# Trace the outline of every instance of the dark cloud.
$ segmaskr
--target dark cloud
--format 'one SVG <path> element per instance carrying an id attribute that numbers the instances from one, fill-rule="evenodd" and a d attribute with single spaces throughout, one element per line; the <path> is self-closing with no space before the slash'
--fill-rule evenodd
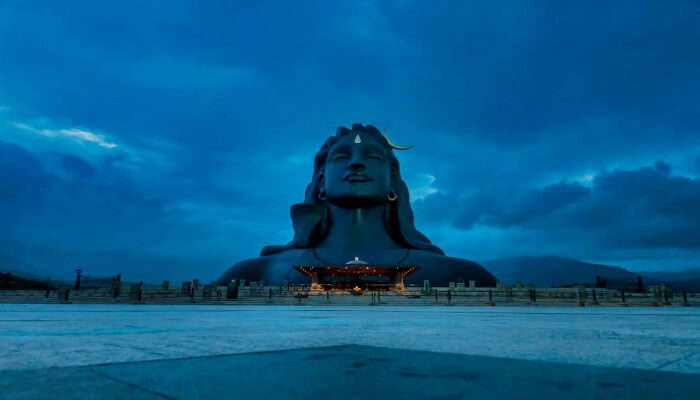
<path id="1" fill-rule="evenodd" d="M 250 195 L 238 197 L 234 194 L 218 203 L 212 193 L 198 194 L 203 186 L 183 183 L 184 193 L 174 195 L 162 185 L 140 183 L 131 174 L 111 163 L 119 161 L 119 157 L 103 160 L 98 171 L 77 156 L 60 156 L 60 167 L 70 170 L 71 174 L 51 173 L 43 165 L 49 159 L 42 160 L 20 146 L 0 142 L 0 218 L 4 222 L 0 234 L 0 254 L 20 264 L 38 265 L 54 275 L 69 272 L 76 265 L 82 265 L 93 274 L 109 275 L 116 270 L 129 274 L 134 279 L 158 279 L 164 275 L 183 280 L 192 272 L 183 267 L 187 259 L 194 266 L 203 279 L 213 278 L 230 263 L 231 252 L 244 246 L 257 247 L 262 241 L 261 233 L 251 233 L 248 238 L 235 239 L 231 232 L 237 229 L 233 218 L 243 204 L 256 202 Z M 258 227 L 267 226 L 264 218 L 257 218 Z M 173 263 L 169 260 L 180 257 L 180 261 Z M 209 253 L 213 247 L 218 249 L 214 254 Z M 247 240 L 259 240 L 254 245 Z"/>
<path id="2" fill-rule="evenodd" d="M 550 139 L 544 132 L 568 126 L 571 121 L 579 121 L 603 115 L 625 115 L 617 124 L 617 136 L 641 138 L 652 132 L 643 126 L 662 122 L 675 135 L 684 135 L 698 123 L 698 113 L 686 100 L 695 97 L 700 84 L 694 76 L 700 57 L 694 48 L 700 36 L 696 21 L 700 13 L 700 5 L 687 2 L 671 9 L 660 3 L 618 3 L 600 7 L 560 5 L 553 3 L 537 5 L 514 2 L 507 7 L 475 6 L 466 2 L 455 8 L 433 7 L 407 10 L 391 21 L 399 36 L 412 38 L 420 47 L 421 53 L 430 63 L 432 73 L 420 76 L 411 87 L 426 113 L 439 113 L 430 120 L 447 130 L 477 130 L 498 143 L 520 145 Z M 443 106 L 438 108 L 429 105 L 437 100 Z"/>
<path id="3" fill-rule="evenodd" d="M 10 195 L 2 197 L 3 203 L 2 212 L 5 220 L 14 219 L 17 223 L 16 228 L 26 232 L 37 228 L 36 235 L 61 241 L 68 238 L 61 236 L 61 229 L 71 229 L 74 239 L 79 242 L 87 241 L 94 244 L 99 241 L 114 243 L 115 235 L 121 231 L 126 233 L 133 229 L 134 222 L 139 220 L 146 224 L 159 216 L 162 205 L 158 200 L 146 198 L 128 179 L 121 179 L 115 182 L 109 176 L 103 181 L 88 182 L 68 180 L 46 171 L 40 159 L 19 146 L 2 144 L 0 148 L 5 156 L 11 161 L 12 173 L 2 177 L 1 183 Z M 75 171 L 78 164 L 82 175 L 85 173 L 87 163 L 75 157 L 69 157 L 69 164 Z"/>
<path id="4" fill-rule="evenodd" d="M 95 174 L 95 169 L 87 162 L 81 158 L 76 156 L 70 155 L 60 155 L 60 164 L 62 168 L 76 177 L 82 178 L 86 178 L 91 176 Z"/>
<path id="5" fill-rule="evenodd" d="M 17 185 L 18 188 L 23 187 L 28 187 L 41 182 L 45 180 L 45 174 L 40 161 L 19 146 L 15 144 L 0 141 L 0 182 L 6 185 L 7 191 L 3 191 L 4 196 L 10 197 L 11 193 L 9 187 Z"/>
<path id="6" fill-rule="evenodd" d="M 656 168 L 645 168 L 633 171 L 616 171 L 596 179 L 594 191 L 596 195 L 589 204 L 584 204 L 569 215 L 571 222 L 580 221 L 600 232 L 606 245 L 610 247 L 655 248 L 700 248 L 700 210 L 697 206 L 700 201 L 700 180 L 681 177 L 670 176 L 667 167 L 660 168 L 658 163 Z"/>
<path id="7" fill-rule="evenodd" d="M 44 206 L 41 200 L 41 195 L 51 189 L 52 180 L 45 172 L 40 161 L 17 145 L 0 141 L 0 215 L 2 215 L 3 225 L 2 234 L 12 234 L 35 210 Z"/>
<path id="8" fill-rule="evenodd" d="M 461 211 L 454 222 L 456 227 L 469 228 L 477 223 L 508 228 L 512 226 L 526 224 L 532 220 L 549 214 L 582 200 L 590 195 L 590 190 L 580 184 L 562 182 L 539 189 L 530 190 L 520 195 L 512 193 L 501 193 L 479 194 L 465 200 Z"/>
<path id="9" fill-rule="evenodd" d="M 476 195 L 457 204 L 458 208 L 450 222 L 459 229 L 474 229 L 476 225 L 504 228 L 516 227 L 530 231 L 542 238 L 545 243 L 563 234 L 568 235 L 570 240 L 590 243 L 597 248 L 620 249 L 652 249 L 657 248 L 700 249 L 700 183 L 700 179 L 672 176 L 669 165 L 658 161 L 655 166 L 633 170 L 616 170 L 595 176 L 591 189 L 578 183 L 560 183 L 527 191 L 519 195 L 511 193 L 506 187 L 502 191 Z M 445 198 L 429 196 L 422 205 L 424 209 L 441 206 Z"/>
<path id="10" fill-rule="evenodd" d="M 454 197 L 438 192 L 424 198 L 414 201 L 412 207 L 417 220 L 422 221 L 429 221 L 433 223 L 438 223 L 446 221 L 451 221 L 455 218 L 454 211 L 454 205 L 457 200 Z"/>

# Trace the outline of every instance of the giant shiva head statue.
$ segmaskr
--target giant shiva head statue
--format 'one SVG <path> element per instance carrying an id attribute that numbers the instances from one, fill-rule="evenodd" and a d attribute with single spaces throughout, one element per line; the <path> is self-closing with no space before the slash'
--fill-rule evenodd
<path id="1" fill-rule="evenodd" d="M 339 127 L 335 135 L 328 138 L 315 156 L 312 178 L 306 189 L 304 202 L 291 206 L 291 215 L 295 232 L 293 240 L 286 245 L 265 246 L 261 252 L 261 256 L 271 255 L 291 249 L 313 248 L 319 244 L 328 232 L 333 222 L 329 216 L 328 207 L 332 205 L 344 208 L 384 207 L 384 226 L 387 232 L 396 243 L 405 248 L 418 249 L 443 254 L 442 250 L 431 243 L 429 239 L 415 228 L 413 214 L 410 203 L 408 189 L 401 177 L 398 159 L 394 155 L 393 150 L 407 150 L 411 147 L 401 147 L 391 142 L 389 138 L 372 125 L 353 124 L 351 129 Z"/>

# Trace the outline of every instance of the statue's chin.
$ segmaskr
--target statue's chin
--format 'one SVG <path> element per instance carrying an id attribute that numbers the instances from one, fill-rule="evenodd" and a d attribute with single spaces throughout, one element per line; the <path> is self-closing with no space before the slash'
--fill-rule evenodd
<path id="1" fill-rule="evenodd" d="M 376 196 L 367 196 L 345 195 L 340 196 L 328 197 L 330 203 L 338 207 L 347 208 L 365 208 L 378 206 L 383 204 L 388 201 L 385 196 L 380 197 Z"/>

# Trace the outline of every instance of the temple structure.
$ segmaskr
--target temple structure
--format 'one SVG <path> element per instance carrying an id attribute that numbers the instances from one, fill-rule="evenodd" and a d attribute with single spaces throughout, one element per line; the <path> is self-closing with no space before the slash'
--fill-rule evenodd
<path id="1" fill-rule="evenodd" d="M 402 291 L 404 288 L 404 281 L 406 277 L 420 268 L 416 266 L 398 266 L 392 267 L 372 266 L 368 265 L 364 266 L 351 266 L 345 265 L 341 266 L 294 266 L 294 269 L 311 278 L 311 290 L 331 289 L 350 290 L 356 288 L 363 290 L 381 290 Z"/>

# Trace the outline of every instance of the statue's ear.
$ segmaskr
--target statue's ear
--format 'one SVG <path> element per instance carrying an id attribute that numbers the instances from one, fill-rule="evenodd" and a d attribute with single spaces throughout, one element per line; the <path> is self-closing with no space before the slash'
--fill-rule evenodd
<path id="1" fill-rule="evenodd" d="M 325 208 L 305 203 L 300 203 L 292 206 L 290 212 L 295 233 L 293 241 L 301 247 L 307 247 L 313 231 L 323 220 Z"/>
<path id="2" fill-rule="evenodd" d="M 397 166 L 396 162 L 390 162 L 390 170 L 391 174 L 393 177 L 397 177 L 399 172 L 398 166 Z"/>

